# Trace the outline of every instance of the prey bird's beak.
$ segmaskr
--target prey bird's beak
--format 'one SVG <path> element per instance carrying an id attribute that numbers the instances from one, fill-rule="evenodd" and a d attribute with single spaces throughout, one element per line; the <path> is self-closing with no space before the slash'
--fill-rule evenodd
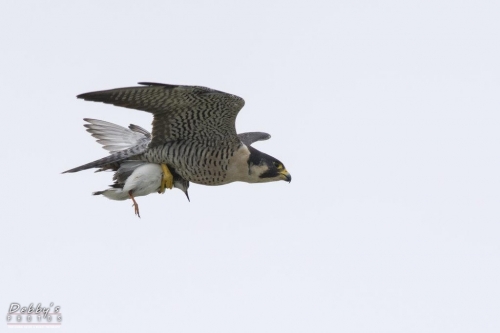
<path id="1" fill-rule="evenodd" d="M 189 202 L 190 202 L 190 200 L 187 190 L 184 192 Z"/>
<path id="2" fill-rule="evenodd" d="M 280 174 L 283 177 L 283 181 L 284 180 L 290 183 L 292 178 L 290 174 L 286 169 L 285 169 L 281 171 Z"/>

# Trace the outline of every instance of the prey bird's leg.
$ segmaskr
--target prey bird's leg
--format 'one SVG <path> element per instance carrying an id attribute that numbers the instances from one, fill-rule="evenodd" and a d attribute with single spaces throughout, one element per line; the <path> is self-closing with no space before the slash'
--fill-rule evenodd
<path id="1" fill-rule="evenodd" d="M 132 190 L 131 189 L 128 193 L 130 198 L 132 199 L 135 213 L 140 219 L 139 208 L 139 207 L 132 194 Z"/>
<path id="2" fill-rule="evenodd" d="M 164 193 L 165 192 L 165 188 L 172 189 L 173 185 L 173 176 L 169 170 L 166 164 L 160 164 L 163 171 L 163 175 L 160 188 L 160 193 Z"/>

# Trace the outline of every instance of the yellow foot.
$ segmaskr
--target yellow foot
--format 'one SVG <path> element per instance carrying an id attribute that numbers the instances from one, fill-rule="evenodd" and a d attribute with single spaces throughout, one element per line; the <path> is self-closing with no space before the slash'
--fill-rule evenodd
<path id="1" fill-rule="evenodd" d="M 163 176 L 160 187 L 160 193 L 164 193 L 166 188 L 171 189 L 173 188 L 173 176 L 169 170 L 166 164 L 161 164 L 161 167 L 163 171 Z"/>

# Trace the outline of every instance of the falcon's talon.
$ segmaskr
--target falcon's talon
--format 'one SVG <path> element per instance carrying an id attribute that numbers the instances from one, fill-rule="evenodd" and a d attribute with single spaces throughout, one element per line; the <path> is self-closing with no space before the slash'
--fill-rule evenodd
<path id="1" fill-rule="evenodd" d="M 160 192 L 163 193 L 164 193 L 166 188 L 171 189 L 173 188 L 173 176 L 166 164 L 162 163 L 160 165 L 163 171 L 163 175 L 160 187 Z"/>

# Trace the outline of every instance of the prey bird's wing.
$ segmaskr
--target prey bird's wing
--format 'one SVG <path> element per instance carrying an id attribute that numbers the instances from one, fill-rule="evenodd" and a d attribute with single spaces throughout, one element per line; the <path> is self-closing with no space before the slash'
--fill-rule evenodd
<path id="1" fill-rule="evenodd" d="M 120 165 L 119 169 L 114 173 L 113 179 L 115 182 L 115 184 L 125 184 L 125 183 L 128 178 L 133 172 L 134 170 L 140 166 L 149 163 L 145 161 L 139 161 L 131 160 L 129 161 L 123 161 Z"/>
<path id="2" fill-rule="evenodd" d="M 110 151 L 110 155 L 75 168 L 68 170 L 62 173 L 71 173 L 93 168 L 100 168 L 99 171 L 111 169 L 116 171 L 120 166 L 122 161 L 145 152 L 151 140 L 151 134 L 146 130 L 136 125 L 132 124 L 127 128 L 111 123 L 100 120 L 85 118 L 84 120 L 89 123 L 84 125 L 92 136 L 96 138 L 98 142 L 102 144 L 104 149 Z"/>
<path id="3" fill-rule="evenodd" d="M 89 133 L 95 138 L 97 142 L 103 145 L 103 148 L 113 153 L 143 144 L 147 145 L 151 140 L 151 134 L 141 127 L 132 124 L 127 128 L 108 122 L 96 119 L 84 118 L 84 120 L 89 123 L 84 125 Z"/>
<path id="4" fill-rule="evenodd" d="M 254 143 L 254 142 L 267 140 L 271 138 L 271 135 L 267 133 L 261 132 L 247 132 L 243 133 L 237 134 L 242 143 L 246 145 L 247 146 L 249 146 Z"/>
<path id="5" fill-rule="evenodd" d="M 82 94 L 76 97 L 89 101 L 95 101 L 145 111 L 153 114 L 153 121 L 152 140 L 149 147 L 159 146 L 167 142 L 180 140 L 195 141 L 210 145 L 235 145 L 240 141 L 236 133 L 235 124 L 236 116 L 244 105 L 244 100 L 240 97 L 205 87 L 172 85 L 153 83 L 138 83 L 144 86 L 124 88 L 93 92 Z"/>

